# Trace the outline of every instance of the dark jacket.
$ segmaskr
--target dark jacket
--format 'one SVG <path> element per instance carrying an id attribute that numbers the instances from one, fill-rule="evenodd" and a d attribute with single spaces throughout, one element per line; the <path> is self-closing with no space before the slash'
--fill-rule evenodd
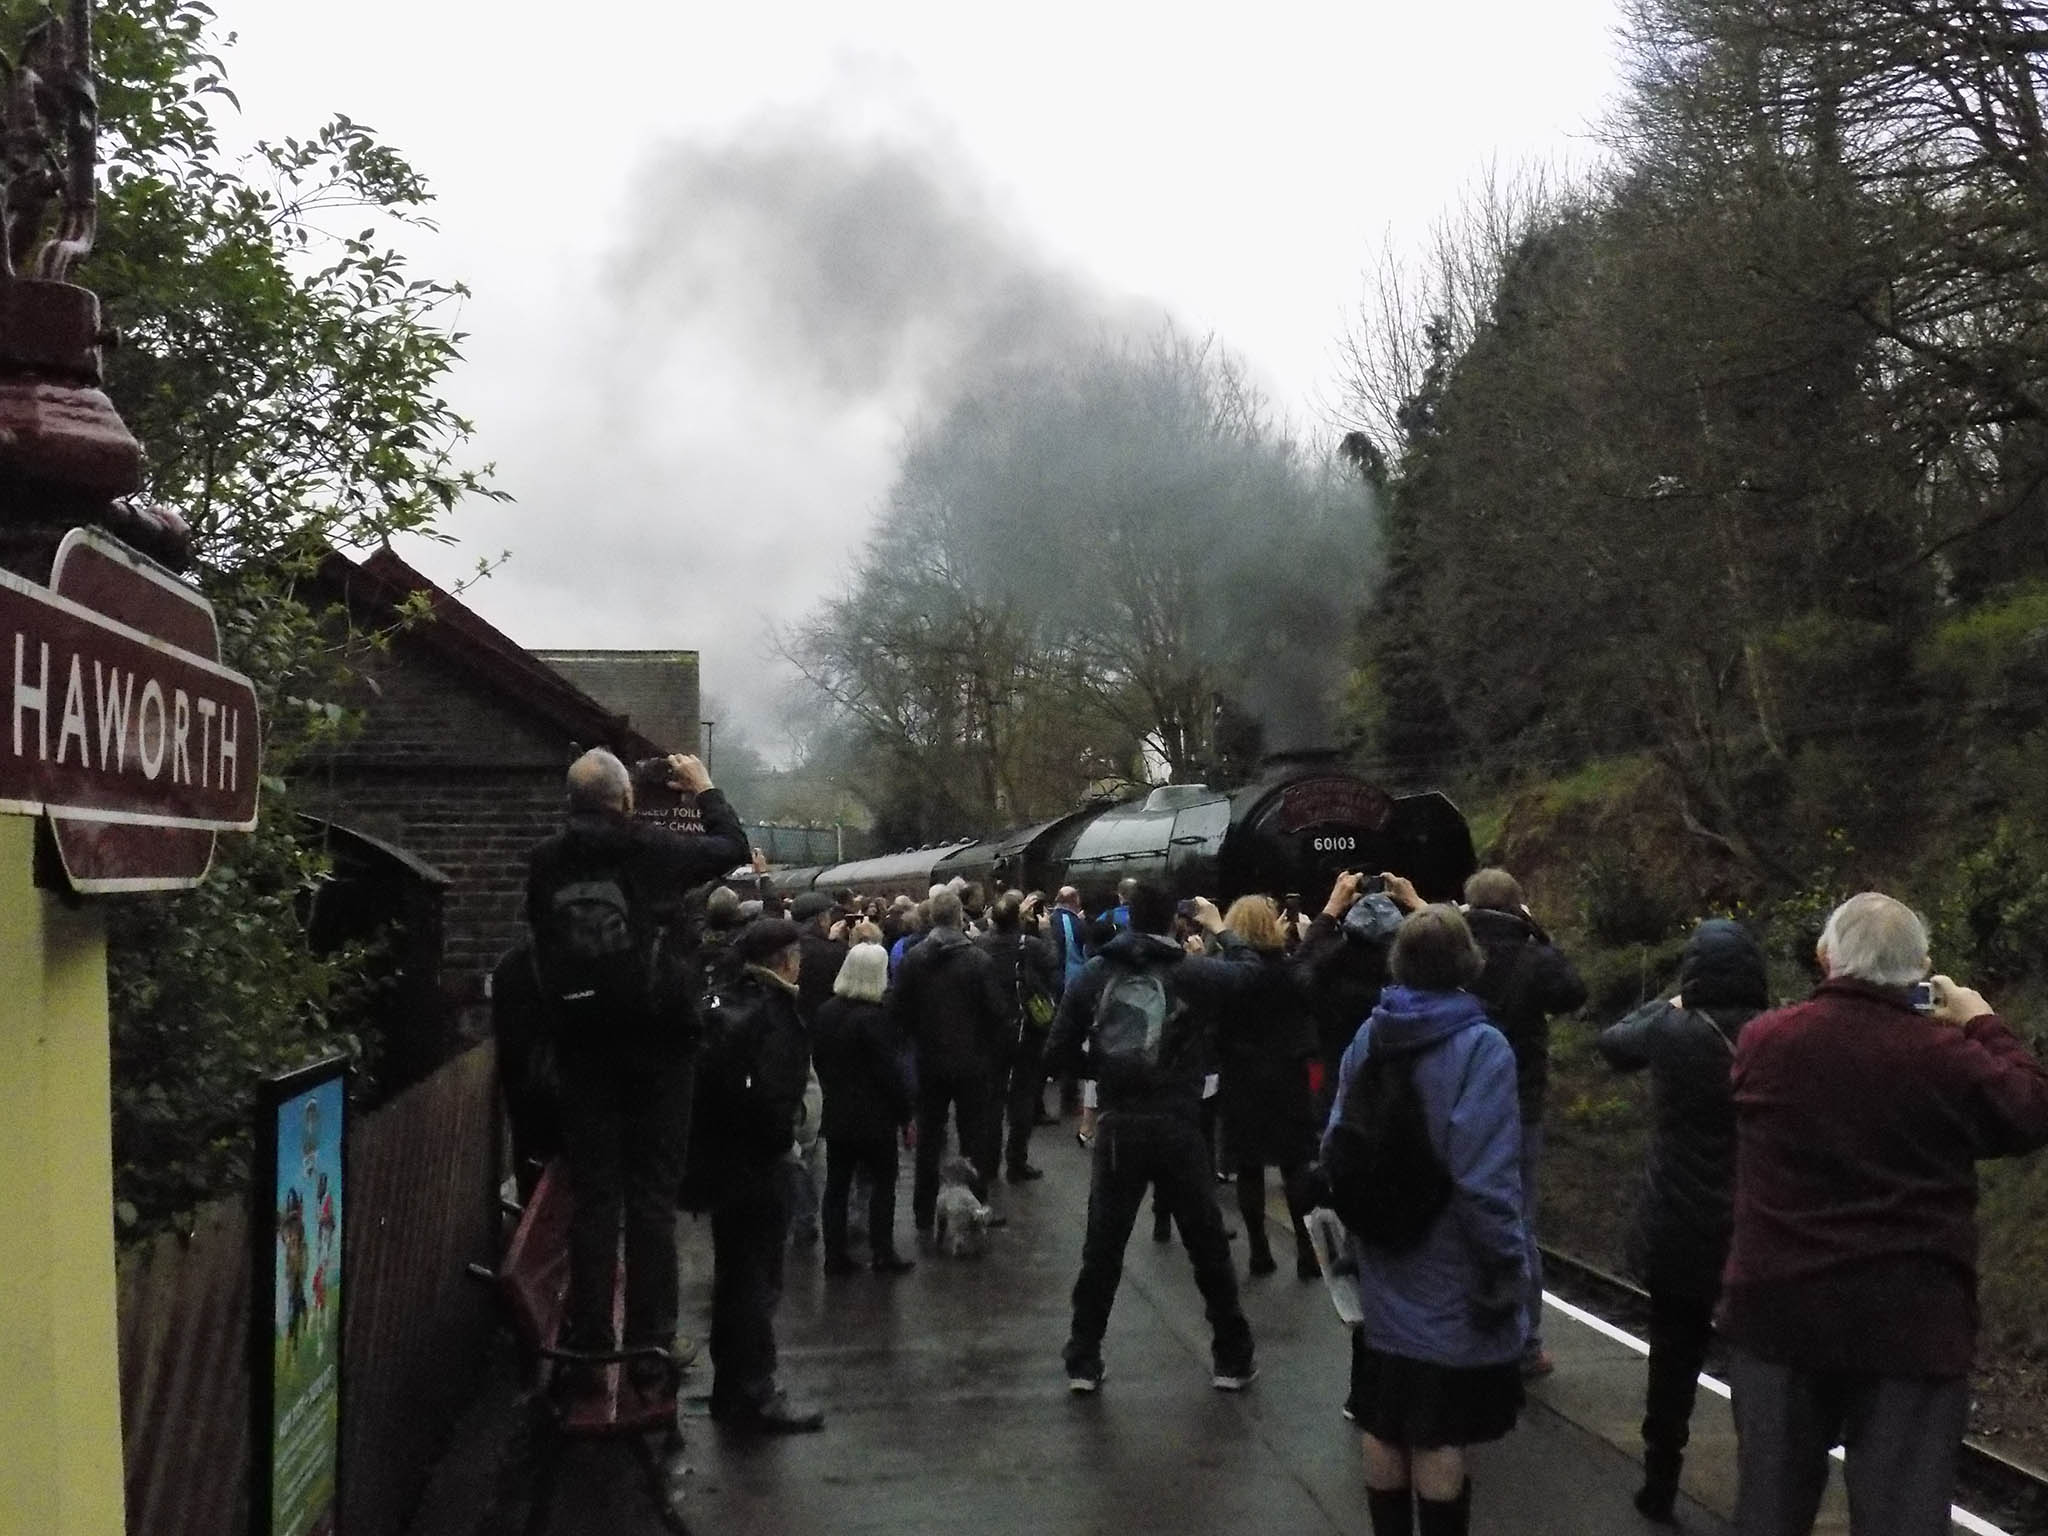
<path id="1" fill-rule="evenodd" d="M 1222 1001 L 1218 1026 L 1219 1104 L 1229 1156 L 1239 1165 L 1256 1163 L 1290 1169 L 1314 1159 L 1317 1128 L 1306 1067 L 1317 1048 L 1316 1034 L 1300 973 L 1280 951 L 1264 952 L 1245 947 L 1231 952 L 1232 961 L 1251 969 L 1260 978 L 1258 987 Z"/>
<path id="2" fill-rule="evenodd" d="M 1364 1318 L 1359 1335 L 1374 1350 L 1464 1370 L 1517 1360 L 1525 1345 L 1525 1320 L 1522 1306 L 1480 1306 L 1480 1297 L 1518 1296 L 1526 1287 L 1527 1267 L 1521 1205 L 1519 1118 L 1512 1053 L 1476 998 L 1465 992 L 1425 992 L 1391 984 L 1344 1056 L 1331 1124 L 1342 1118 L 1346 1098 L 1370 1053 L 1414 1056 L 1413 1076 L 1432 1144 L 1453 1181 L 1452 1199 L 1417 1246 L 1398 1252 L 1352 1240 Z"/>
<path id="3" fill-rule="evenodd" d="M 1521 1117 L 1527 1125 L 1541 1122 L 1547 1090 L 1550 1018 L 1582 1007 L 1588 998 L 1585 985 L 1572 965 L 1533 921 L 1520 914 L 1474 907 L 1465 914 L 1473 935 L 1487 956 L 1485 970 L 1470 990 L 1487 1005 L 1487 1013 L 1515 1051 Z"/>
<path id="4" fill-rule="evenodd" d="M 1023 986 L 1034 987 L 1044 997 L 1055 1000 L 1060 992 L 1057 964 L 1052 945 L 1045 939 L 1017 931 L 1007 932 L 991 930 L 972 941 L 990 958 L 998 991 L 1008 1003 L 1006 1018 L 1007 1035 L 1013 1056 L 1022 1036 L 1031 1035 L 1027 1048 L 1041 1052 L 1049 1025 L 1032 1031 L 1019 1003 Z"/>
<path id="5" fill-rule="evenodd" d="M 1734 1232 L 1724 1280 L 1722 1319 L 1728 1337 L 1756 1356 L 1805 1369 L 1956 1378 L 1971 1367 L 1976 1327 L 1976 1160 L 2027 1153 L 2048 1144 L 2048 1069 L 1993 1015 L 1957 1027 L 1916 1014 L 1900 992 L 1850 980 L 1828 980 L 1806 1002 L 1762 1014 L 1748 1024 L 1738 1045 L 1732 1079 L 1738 1121 Z"/>
<path id="6" fill-rule="evenodd" d="M 794 991 L 769 973 L 749 965 L 720 993 L 706 1025 L 706 1056 L 699 1069 L 685 1181 L 685 1202 L 691 1209 L 711 1209 L 774 1174 L 792 1148 L 810 1072 L 810 1045 Z M 732 1051 L 744 1074 L 744 1086 L 720 1087 L 713 1066 L 722 1051 Z"/>
<path id="7" fill-rule="evenodd" d="M 812 1028 L 813 1059 L 824 1095 L 821 1133 L 830 1143 L 887 1143 L 912 1116 L 912 1100 L 903 1070 L 901 1037 L 885 1004 L 830 996 L 817 1013 Z"/>
<path id="8" fill-rule="evenodd" d="M 988 1075 L 1007 1059 L 1014 1035 L 1009 1026 L 1012 1005 L 1001 995 L 992 963 L 962 932 L 935 926 L 905 955 L 890 992 L 890 1009 L 899 1028 L 916 1048 L 921 1081 Z"/>
<path id="9" fill-rule="evenodd" d="M 1106 1113 L 1173 1114 L 1199 1119 L 1204 1078 L 1216 1068 L 1216 1029 L 1227 1001 L 1256 991 L 1263 983 L 1259 970 L 1229 957 L 1242 944 L 1233 935 L 1223 935 L 1221 956 L 1192 956 L 1167 937 L 1127 931 L 1114 937 L 1065 993 L 1055 1017 L 1046 1057 L 1048 1075 L 1090 1074 L 1084 1055 L 1098 1000 L 1112 975 L 1119 969 L 1169 968 L 1166 985 L 1177 1002 L 1184 1004 L 1174 1034 L 1162 1044 L 1159 1080 L 1151 1090 L 1136 1095 L 1100 1084 L 1100 1109 Z"/>
<path id="10" fill-rule="evenodd" d="M 1389 943 L 1367 941 L 1327 914 L 1317 914 L 1293 957 L 1311 1004 L 1318 1052 L 1333 1090 L 1342 1057 L 1364 1021 L 1377 1004 L 1388 977 Z"/>
<path id="11" fill-rule="evenodd" d="M 1662 1000 L 1644 1005 L 1598 1036 L 1597 1049 L 1616 1071 L 1650 1071 L 1652 1129 L 1642 1188 L 1628 1240 L 1628 1262 L 1638 1278 L 1655 1293 L 1711 1301 L 1717 1296 L 1731 1230 L 1735 1151 L 1735 1114 L 1730 1076 L 1737 1042 L 1746 1023 L 1767 1005 L 1766 962 L 1761 948 L 1738 923 L 1720 920 L 1703 923 L 1689 941 L 1681 964 L 1679 1009 Z"/>
<path id="12" fill-rule="evenodd" d="M 714 788 L 697 797 L 706 833 L 688 836 L 612 811 L 571 811 L 564 830 L 535 845 L 529 852 L 525 910 L 530 925 L 549 911 L 555 893 L 567 884 L 617 877 L 636 919 L 666 924 L 680 919 L 688 890 L 723 874 L 750 857 L 750 846 L 735 812 L 720 791 Z M 621 1038 L 646 1032 L 652 1020 L 619 1020 Z M 581 1044 L 564 1039 L 565 1047 Z"/>
<path id="13" fill-rule="evenodd" d="M 806 926 L 801 938 L 801 967 L 798 981 L 800 1010 L 807 1023 L 814 1023 L 824 1005 L 833 995 L 832 990 L 850 947 L 843 941 L 831 939 L 815 931 L 814 926 Z"/>

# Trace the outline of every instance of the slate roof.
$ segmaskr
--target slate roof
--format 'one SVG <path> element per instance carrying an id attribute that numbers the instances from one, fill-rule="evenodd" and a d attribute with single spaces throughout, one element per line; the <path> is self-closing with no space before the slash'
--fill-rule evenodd
<path id="1" fill-rule="evenodd" d="M 625 717 L 633 729 L 658 744 L 664 752 L 700 751 L 698 653 L 686 650 L 541 650 L 533 653 L 607 708 Z"/>

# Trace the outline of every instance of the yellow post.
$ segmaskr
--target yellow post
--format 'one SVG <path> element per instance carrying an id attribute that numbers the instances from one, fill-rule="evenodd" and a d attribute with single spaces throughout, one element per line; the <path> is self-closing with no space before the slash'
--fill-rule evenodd
<path id="1" fill-rule="evenodd" d="M 73 907 L 33 886 L 31 874 L 36 818 L 0 814 L 0 1536 L 119 1536 L 125 1525 L 119 1393 L 104 923 L 97 907 Z"/>

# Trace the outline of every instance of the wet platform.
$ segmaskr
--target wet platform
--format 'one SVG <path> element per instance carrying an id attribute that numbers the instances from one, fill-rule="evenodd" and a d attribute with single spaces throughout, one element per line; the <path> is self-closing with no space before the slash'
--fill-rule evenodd
<path id="1" fill-rule="evenodd" d="M 699 1536 L 779 1536 L 793 1532 L 1030 1536 L 1158 1532 L 1368 1533 L 1356 1432 L 1341 1417 L 1349 1344 L 1320 1284 L 1297 1281 L 1276 1196 L 1273 1237 L 1282 1272 L 1243 1284 L 1244 1304 L 1256 1334 L 1261 1376 L 1243 1395 L 1220 1394 L 1209 1385 L 1207 1328 L 1187 1260 L 1178 1244 L 1154 1245 L 1146 1217 L 1135 1232 L 1105 1351 L 1109 1380 L 1095 1398 L 1070 1397 L 1059 1360 L 1086 1205 L 1087 1157 L 1066 1127 L 1041 1132 L 1035 1156 L 1049 1177 L 998 1194 L 1010 1218 L 986 1259 L 956 1262 L 926 1253 L 908 1276 L 823 1278 L 814 1252 L 792 1254 L 780 1325 L 784 1385 L 828 1415 L 823 1433 L 768 1441 L 727 1436 L 700 1413 L 710 1366 L 697 1366 L 684 1390 L 700 1397 L 686 1412 L 689 1529 Z M 1474 1532 L 1535 1536 L 1640 1536 L 1656 1530 L 1632 1511 L 1643 1359 L 1626 1341 L 1553 1305 L 1546 1334 L 1559 1369 L 1534 1385 L 1520 1427 L 1504 1441 L 1473 1450 Z M 575 1446 L 565 1464 L 545 1530 L 552 1536 L 652 1536 L 663 1529 L 618 1447 Z M 1713 1536 L 1731 1531 L 1734 1439 L 1726 1400 L 1703 1391 L 1679 1514 L 1683 1530 Z M 703 1335 L 709 1276 L 708 1229 L 684 1222 L 685 1329 Z M 1843 1531 L 1838 1478 L 1820 1531 Z M 909 1251 L 907 1158 L 900 1227 Z"/>

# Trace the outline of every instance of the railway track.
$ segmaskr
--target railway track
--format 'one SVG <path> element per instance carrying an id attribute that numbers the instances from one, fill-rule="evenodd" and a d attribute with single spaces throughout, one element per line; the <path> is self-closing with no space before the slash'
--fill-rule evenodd
<path id="1" fill-rule="evenodd" d="M 1959 1467 L 1958 1501 L 2011 1536 L 2048 1536 L 2048 1477 L 2003 1455 L 1976 1440 L 1966 1437 Z M 1602 1268 L 1547 1245 L 1543 1247 L 1546 1287 L 1564 1299 L 1640 1337 L 1647 1336 L 1648 1294 L 1633 1283 Z M 1726 1354 L 1717 1340 L 1706 1366 L 1709 1374 L 1725 1379 Z"/>

